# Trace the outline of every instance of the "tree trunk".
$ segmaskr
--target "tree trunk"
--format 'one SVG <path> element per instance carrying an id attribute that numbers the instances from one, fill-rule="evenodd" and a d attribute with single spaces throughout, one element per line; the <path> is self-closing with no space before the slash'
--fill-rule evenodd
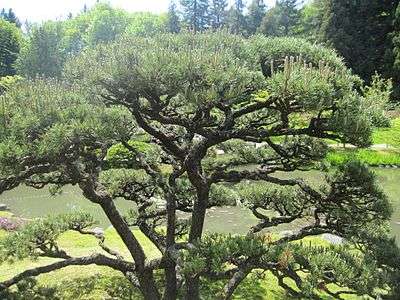
<path id="1" fill-rule="evenodd" d="M 138 280 L 140 284 L 140 289 L 142 293 L 145 300 L 156 300 L 161 299 L 160 293 L 159 293 L 154 279 L 153 272 L 152 270 L 147 270 L 140 273 L 138 273 Z"/>
<path id="2" fill-rule="evenodd" d="M 165 291 L 163 299 L 166 300 L 175 300 L 177 297 L 177 293 L 178 293 L 177 289 L 177 285 L 176 268 L 175 270 L 176 265 L 172 260 L 168 261 L 166 266 L 165 267 L 166 288 Z"/>
<path id="3" fill-rule="evenodd" d="M 186 281 L 186 294 L 184 299 L 187 300 L 199 300 L 200 298 L 199 294 L 200 294 L 199 290 L 199 286 L 200 282 L 199 278 L 197 276 L 194 278 L 187 278 Z"/>
<path id="4" fill-rule="evenodd" d="M 206 210 L 208 204 L 209 190 L 209 185 L 203 185 L 198 189 L 197 196 L 197 200 L 194 205 L 192 217 L 192 222 L 190 231 L 189 236 L 189 242 L 192 243 L 196 241 L 196 240 L 200 240 L 202 235 Z M 195 300 L 200 299 L 199 292 L 199 287 L 200 281 L 197 275 L 195 278 L 191 278 L 186 280 L 186 300 Z"/>
<path id="5" fill-rule="evenodd" d="M 137 271 L 138 280 L 140 284 L 140 288 L 143 295 L 146 300 L 156 300 L 161 298 L 155 283 L 153 274 L 153 270 L 145 270 L 145 255 L 143 250 L 141 246 L 131 231 L 128 225 L 123 218 L 122 218 L 113 202 L 114 201 L 105 201 L 100 204 L 111 223 L 131 253 L 136 265 Z"/>

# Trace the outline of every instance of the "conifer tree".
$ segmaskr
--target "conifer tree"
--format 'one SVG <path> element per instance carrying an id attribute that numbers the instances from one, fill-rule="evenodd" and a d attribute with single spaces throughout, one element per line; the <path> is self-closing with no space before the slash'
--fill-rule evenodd
<path id="1" fill-rule="evenodd" d="M 0 14 L 0 18 L 1 18 L 11 23 L 13 23 L 18 27 L 20 28 L 21 27 L 21 23 L 17 17 L 16 16 L 14 12 L 11 8 L 10 8 L 7 13 L 4 8 L 3 8 Z"/>
<path id="2" fill-rule="evenodd" d="M 167 24 L 168 28 L 168 32 L 173 33 L 179 33 L 180 31 L 180 22 L 176 7 L 176 5 L 175 1 L 170 1 L 170 4 L 168 10 L 168 19 Z"/>
<path id="3" fill-rule="evenodd" d="M 274 7 L 267 12 L 260 26 L 260 32 L 261 32 L 267 35 L 280 36 L 287 36 L 296 34 L 300 18 L 300 12 L 297 4 L 297 0 L 277 0 L 275 7 Z"/>
<path id="4" fill-rule="evenodd" d="M 287 298 L 304 299 L 338 298 L 349 293 L 357 297 L 398 299 L 400 252 L 388 229 L 392 211 L 389 201 L 376 181 L 376 175 L 360 162 L 349 161 L 322 175 L 319 184 L 311 183 L 300 171 L 312 170 L 325 159 L 328 151 L 326 139 L 367 147 L 371 141 L 370 96 L 376 92 L 360 93 L 355 87 L 359 81 L 332 50 L 294 38 L 269 38 L 258 36 L 247 39 L 222 32 L 209 34 L 166 34 L 143 38 L 132 36 L 86 51 L 69 61 L 60 80 L 37 78 L 12 85 L 0 99 L 0 195 L 21 186 L 38 188 L 73 186 L 80 189 L 84 198 L 104 212 L 118 237 L 118 244 L 109 241 L 109 236 L 92 229 L 96 220 L 88 213 L 79 212 L 33 220 L 20 229 L 0 239 L 0 264 L 27 259 L 45 259 L 28 270 L 19 270 L 0 279 L 0 299 L 16 299 L 7 295 L 21 280 L 72 266 L 96 265 L 111 269 L 124 276 L 127 291 L 139 296 L 128 298 L 149 300 L 174 299 L 205 300 L 204 289 L 218 285 L 214 299 L 231 299 L 245 280 L 254 280 L 260 271 L 271 275 L 258 277 L 267 286 L 276 283 L 287 292 Z M 211 234 L 205 230 L 207 211 L 227 205 L 239 205 L 253 215 L 255 222 L 250 228 L 243 227 L 244 234 Z M 76 241 L 84 244 L 88 235 L 99 241 L 86 256 L 69 250 L 71 243 L 59 243 L 58 236 L 72 230 Z M 342 238 L 346 244 L 326 247 L 308 238 L 331 233 Z M 297 224 L 296 229 L 284 235 L 276 233 L 279 226 L 290 226 Z M 214 153 L 223 148 L 226 156 L 219 160 Z M 116 206 L 117 199 L 127 203 L 125 210 Z M 258 298 L 250 289 L 247 299 Z M 183 212 L 192 217 L 183 219 Z M 256 149 L 255 142 L 263 145 Z"/>
<path id="5" fill-rule="evenodd" d="M 248 8 L 247 25 L 247 30 L 249 34 L 255 34 L 260 25 L 265 14 L 266 10 L 266 5 L 265 5 L 263 0 L 252 0 Z"/>
<path id="6" fill-rule="evenodd" d="M 210 12 L 210 18 L 211 26 L 213 29 L 217 29 L 222 27 L 224 25 L 227 12 L 226 10 L 228 5 L 227 0 L 213 0 L 211 1 Z"/>
<path id="7" fill-rule="evenodd" d="M 18 56 L 20 50 L 21 40 L 22 40 L 20 32 L 16 25 L 0 18 L 0 77 L 12 75 L 15 75 L 15 68 L 14 64 Z"/>
<path id="8" fill-rule="evenodd" d="M 301 8 L 300 15 L 299 34 L 303 37 L 309 40 L 317 41 L 319 37 L 319 33 L 323 20 L 326 0 L 312 0 L 306 4 Z"/>
<path id="9" fill-rule="evenodd" d="M 393 50 L 390 56 L 390 59 L 393 63 L 392 67 L 390 68 L 391 72 L 390 74 L 394 81 L 395 82 L 394 87 L 394 93 L 393 95 L 394 99 L 398 99 L 400 95 L 400 89 L 399 85 L 400 81 L 400 5 L 399 3 L 395 12 L 394 26 L 394 30 L 392 36 Z"/>
<path id="10" fill-rule="evenodd" d="M 183 18 L 189 30 L 194 32 L 198 32 L 207 29 L 209 22 L 209 5 L 208 0 L 181 0 L 180 3 L 183 9 Z"/>
<path id="11" fill-rule="evenodd" d="M 245 17 L 243 11 L 245 6 L 242 0 L 235 0 L 234 4 L 230 9 L 228 12 L 227 19 L 227 26 L 229 29 L 231 33 L 238 34 L 245 34 L 246 32 L 246 22 Z"/>
<path id="12" fill-rule="evenodd" d="M 399 0 L 381 0 L 359 1 L 326 0 L 325 12 L 320 33 L 322 40 L 327 42 L 333 47 L 345 58 L 345 63 L 364 79 L 369 81 L 371 77 L 376 71 L 380 73 L 386 73 L 385 66 L 385 52 L 391 47 L 391 43 L 389 34 L 393 31 L 393 16 Z"/>

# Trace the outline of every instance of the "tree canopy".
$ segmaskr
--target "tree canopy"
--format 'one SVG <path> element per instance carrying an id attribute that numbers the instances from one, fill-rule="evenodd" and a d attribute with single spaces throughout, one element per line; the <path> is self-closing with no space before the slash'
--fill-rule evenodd
<path id="1" fill-rule="evenodd" d="M 15 65 L 20 49 L 22 41 L 22 35 L 18 28 L 14 24 L 4 20 L 0 18 L 0 77 L 12 75 L 16 73 Z"/>
<path id="2" fill-rule="evenodd" d="M 346 2 L 334 0 L 326 0 L 323 20 L 321 28 L 321 38 L 329 43 L 344 57 L 347 64 L 351 68 L 361 77 L 365 80 L 369 81 L 376 71 L 381 74 L 387 73 L 386 53 L 390 47 L 390 34 L 393 30 L 393 17 L 399 0 L 371 1 L 358 1 Z"/>
<path id="3" fill-rule="evenodd" d="M 98 264 L 118 270 L 148 299 L 160 299 L 162 290 L 165 299 L 174 299 L 182 293 L 186 299 L 199 299 L 201 280 L 223 280 L 225 286 L 217 297 L 230 299 L 238 285 L 253 269 L 270 271 L 288 293 L 301 297 L 316 297 L 321 290 L 336 296 L 345 293 L 376 296 L 381 291 L 394 296 L 398 287 L 398 249 L 389 237 L 387 225 L 391 212 L 390 204 L 376 183 L 374 174 L 359 162 L 349 162 L 328 174 L 318 187 L 301 178 L 289 177 L 293 171 L 310 169 L 327 154 L 324 137 L 361 146 L 370 145 L 371 120 L 367 97 L 359 92 L 360 80 L 349 71 L 334 51 L 293 38 L 268 38 L 257 36 L 249 39 L 218 32 L 213 34 L 156 35 L 152 38 L 127 36 L 115 43 L 98 45 L 93 49 L 88 49 L 67 64 L 62 81 L 46 79 L 25 80 L 10 87 L 0 99 L 0 194 L 23 184 L 37 188 L 53 185 L 59 189 L 68 184 L 77 185 L 87 199 L 101 207 L 128 249 L 131 257 L 123 257 L 113 249 L 107 248 L 100 236 L 101 252 L 87 257 L 72 257 L 55 242 L 58 235 L 67 230 L 99 236 L 90 229 L 94 221 L 86 214 L 69 215 L 32 222 L 20 232 L 9 236 L 0 243 L 0 261 L 42 256 L 60 258 L 58 262 L 26 271 L 0 284 L 1 289 L 10 287 L 27 276 L 34 276 L 72 265 Z M 211 207 L 229 203 L 233 198 L 249 209 L 259 221 L 245 236 L 208 234 L 204 232 L 205 213 Z M 328 232 L 345 238 L 345 244 L 326 248 L 301 242 L 304 237 L 319 235 Z M 138 226 L 160 251 L 162 257 L 154 259 L 148 256 L 131 230 L 131 226 Z M 303 220 L 303 226 L 289 235 L 272 235 L 269 229 L 295 220 Z M 118 211 L 114 202 L 118 197 L 132 202 L 132 211 Z M 157 270 L 164 270 L 161 290 L 154 277 Z M 383 245 L 392 255 L 382 255 L 379 245 Z M 226 156 L 216 157 L 216 149 L 224 149 Z M 180 219 L 178 212 L 190 214 L 190 219 Z M 288 279 L 295 283 L 296 290 L 285 284 Z M 335 291 L 330 290 L 332 283 L 341 288 Z M 264 143 L 258 149 L 252 143 Z"/>

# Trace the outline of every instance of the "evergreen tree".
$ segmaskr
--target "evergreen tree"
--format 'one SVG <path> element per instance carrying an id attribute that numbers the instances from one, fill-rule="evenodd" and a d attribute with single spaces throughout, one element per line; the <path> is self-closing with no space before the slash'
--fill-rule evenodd
<path id="1" fill-rule="evenodd" d="M 263 0 L 252 0 L 248 8 L 247 25 L 247 30 L 249 34 L 255 34 L 260 25 L 264 16 L 266 11 L 266 7 Z"/>
<path id="2" fill-rule="evenodd" d="M 201 31 L 207 29 L 209 22 L 209 5 L 208 0 L 181 0 L 181 5 L 183 9 L 183 18 L 190 31 L 196 32 Z"/>
<path id="3" fill-rule="evenodd" d="M 368 81 L 375 72 L 383 73 L 387 72 L 385 64 L 385 52 L 391 47 L 391 43 L 389 34 L 393 31 L 393 16 L 399 0 L 381 0 L 359 1 L 326 0 L 325 12 L 320 33 L 322 40 L 327 42 L 339 52 L 344 57 L 347 64 L 359 75 L 364 79 Z"/>
<path id="4" fill-rule="evenodd" d="M 20 280 L 73 266 L 97 265 L 120 272 L 128 298 L 149 300 L 172 299 L 205 299 L 204 290 L 217 286 L 214 299 L 231 299 L 246 278 L 251 282 L 260 272 L 269 272 L 268 277 L 260 278 L 267 284 L 278 283 L 289 299 L 305 299 L 338 298 L 350 292 L 358 297 L 398 299 L 400 252 L 388 229 L 392 211 L 389 201 L 378 184 L 376 175 L 360 162 L 350 161 L 321 175 L 321 185 L 317 185 L 298 172 L 314 169 L 327 155 L 326 138 L 367 147 L 371 138 L 370 108 L 365 103 L 365 96 L 354 88 L 359 79 L 350 72 L 334 52 L 302 40 L 258 37 L 247 39 L 219 32 L 211 34 L 169 34 L 154 38 L 129 36 L 114 43 L 88 50 L 68 62 L 62 80 L 51 80 L 39 78 L 12 85 L 0 100 L 0 195 L 21 186 L 38 188 L 76 186 L 85 200 L 104 212 L 120 242 L 116 244 L 100 231 L 92 229 L 96 221 L 89 213 L 77 212 L 32 220 L 16 231 L 7 234 L 0 239 L 0 267 L 9 267 L 8 262 L 44 258 L 30 269 L 21 269 L 0 280 L 0 299 L 22 299 L 3 294 L 25 284 Z M 238 204 L 257 220 L 241 234 L 213 234 L 206 231 L 208 213 L 212 208 Z M 65 238 L 68 243 L 59 243 L 59 235 L 72 230 L 74 242 L 85 243 L 89 234 L 100 242 L 85 257 L 71 250 L 70 233 Z M 321 246 L 321 241 L 308 238 L 331 233 L 346 241 L 346 245 Z M 279 227 L 298 223 L 297 229 L 284 235 L 262 233 L 279 231 Z M 225 158 L 216 160 L 215 151 L 225 149 Z M 127 203 L 123 210 L 116 206 L 116 200 Z M 258 297 L 251 289 L 245 300 Z M 264 145 L 257 149 L 248 142 L 258 142 Z M 191 216 L 185 220 L 181 219 L 182 211 Z M 375 92 L 368 90 L 367 94 L 374 96 Z"/>
<path id="5" fill-rule="evenodd" d="M 308 3 L 301 8 L 300 15 L 299 34 L 305 38 L 314 41 L 318 40 L 319 33 L 323 20 L 326 0 L 313 0 Z"/>
<path id="6" fill-rule="evenodd" d="M 394 26 L 394 30 L 392 36 L 393 50 L 390 56 L 390 61 L 394 62 L 393 63 L 392 68 L 390 68 L 391 72 L 391 74 L 390 74 L 393 79 L 395 83 L 394 88 L 395 86 L 393 98 L 398 99 L 399 99 L 400 95 L 400 86 L 399 88 L 400 80 L 400 4 L 398 4 L 395 14 Z"/>
<path id="7" fill-rule="evenodd" d="M 226 8 L 227 10 L 227 0 L 213 0 L 211 1 L 210 12 L 210 18 L 211 26 L 214 30 L 215 29 L 221 28 L 225 24 L 225 20 L 227 13 Z"/>
<path id="8" fill-rule="evenodd" d="M 21 27 L 21 23 L 17 17 L 16 16 L 14 12 L 11 8 L 10 8 L 7 13 L 4 8 L 3 8 L 0 14 L 0 18 L 1 18 L 11 23 L 13 23 L 18 27 L 20 28 Z"/>
<path id="9" fill-rule="evenodd" d="M 59 77 L 61 74 L 62 68 L 65 61 L 65 56 L 62 50 L 62 41 L 64 34 L 62 24 L 59 22 L 53 22 L 49 21 L 41 25 L 36 25 L 31 28 L 26 44 L 21 50 L 20 57 L 18 58 L 17 65 L 18 72 L 22 75 L 30 78 L 34 78 L 38 75 L 48 77 Z"/>
<path id="10" fill-rule="evenodd" d="M 14 64 L 18 56 L 20 50 L 21 38 L 20 30 L 12 23 L 2 19 L 0 19 L 0 77 L 12 75 L 15 75 L 15 68 Z"/>
<path id="11" fill-rule="evenodd" d="M 238 34 L 245 34 L 246 32 L 246 21 L 243 12 L 245 6 L 242 0 L 235 0 L 234 4 L 228 11 L 226 24 L 229 29 L 231 33 Z"/>
<path id="12" fill-rule="evenodd" d="M 180 31 L 180 22 L 178 14 L 176 9 L 176 5 L 175 1 L 171 1 L 169 6 L 168 13 L 168 19 L 167 24 L 168 28 L 168 32 L 175 33 L 181 32 Z"/>
<path id="13" fill-rule="evenodd" d="M 297 0 L 277 0 L 275 7 L 274 7 L 267 12 L 260 26 L 259 31 L 267 35 L 280 36 L 287 36 L 296 34 L 300 18 L 300 12 L 297 4 Z"/>

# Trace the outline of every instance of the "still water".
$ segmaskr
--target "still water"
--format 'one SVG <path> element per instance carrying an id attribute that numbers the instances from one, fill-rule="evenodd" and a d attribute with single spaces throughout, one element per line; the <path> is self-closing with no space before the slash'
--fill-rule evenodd
<path id="1" fill-rule="evenodd" d="M 90 212 L 98 221 L 100 227 L 107 227 L 109 224 L 102 210 L 96 205 L 83 198 L 78 188 L 70 186 L 64 188 L 62 194 L 55 196 L 51 196 L 46 189 L 41 190 L 37 190 L 24 186 L 18 188 L 0 195 L 0 203 L 6 204 L 11 210 L 16 215 L 27 218 L 31 218 L 63 213 L 78 209 Z M 213 232 L 234 233 L 245 233 L 252 225 L 256 224 L 257 220 L 248 209 L 238 207 L 220 207 L 210 209 L 207 213 L 206 229 Z M 380 183 L 393 205 L 394 211 L 391 222 L 392 233 L 397 237 L 397 241 L 400 242 L 400 169 L 374 169 L 377 175 Z M 292 174 L 291 177 L 302 177 L 314 184 L 320 184 L 323 180 L 322 174 L 316 171 L 310 172 L 300 172 Z M 131 208 L 133 208 L 131 203 L 121 200 L 116 200 L 116 204 L 122 213 L 126 212 Z M 294 228 L 299 225 L 295 223 L 281 228 L 281 230 L 289 230 Z M 286 177 L 286 176 L 280 173 L 280 177 Z"/>

